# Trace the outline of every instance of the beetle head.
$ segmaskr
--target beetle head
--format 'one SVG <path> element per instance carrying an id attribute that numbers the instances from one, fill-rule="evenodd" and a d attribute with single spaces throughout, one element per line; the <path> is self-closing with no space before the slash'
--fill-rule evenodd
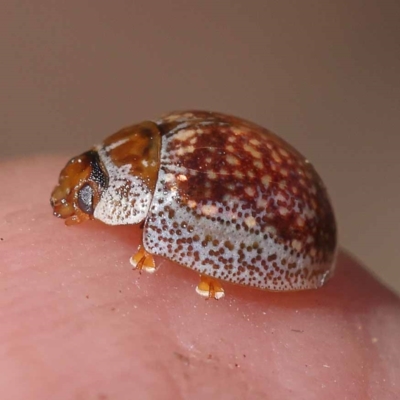
<path id="1" fill-rule="evenodd" d="M 51 195 L 51 204 L 53 208 L 53 212 L 55 216 L 67 220 L 64 222 L 68 225 L 77 224 L 93 218 L 93 214 L 96 206 L 100 200 L 101 195 L 108 185 L 108 177 L 99 159 L 97 151 L 89 151 L 79 156 L 72 158 L 66 165 L 61 172 L 59 178 L 59 183 L 54 189 Z"/>

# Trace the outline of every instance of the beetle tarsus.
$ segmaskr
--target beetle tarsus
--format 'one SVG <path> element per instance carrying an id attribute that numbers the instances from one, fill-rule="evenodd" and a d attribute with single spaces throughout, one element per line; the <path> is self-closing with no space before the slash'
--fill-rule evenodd
<path id="1" fill-rule="evenodd" d="M 139 245 L 137 253 L 133 255 L 130 259 L 130 262 L 133 267 L 133 269 L 138 270 L 141 272 L 143 270 L 147 272 L 148 273 L 154 273 L 156 268 L 155 267 L 155 262 L 153 256 L 146 251 L 143 247 L 142 245 Z"/>
<path id="2" fill-rule="evenodd" d="M 221 299 L 225 295 L 224 290 L 218 280 L 209 277 L 205 275 L 200 275 L 200 282 L 196 288 L 196 291 L 199 295 L 208 299 L 213 298 L 217 300 Z"/>

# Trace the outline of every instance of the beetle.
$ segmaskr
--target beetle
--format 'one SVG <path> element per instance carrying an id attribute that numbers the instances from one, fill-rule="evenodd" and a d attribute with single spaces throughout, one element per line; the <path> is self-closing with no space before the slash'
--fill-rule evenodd
<path id="1" fill-rule="evenodd" d="M 336 224 L 333 209 L 324 184 L 310 162 L 283 139 L 266 129 L 243 119 L 215 112 L 199 111 L 182 111 L 167 114 L 155 122 L 147 121 L 122 129 L 88 151 L 71 159 L 60 173 L 59 182 L 51 194 L 51 203 L 55 216 L 65 219 L 67 226 L 95 219 L 111 225 L 141 224 L 143 229 L 141 245 L 130 261 L 134 268 L 152 273 L 157 269 L 152 255 L 159 255 L 200 273 L 200 282 L 196 289 L 200 295 L 220 299 L 224 294 L 223 281 L 273 291 L 287 291 L 318 288 L 330 278 L 334 270 L 336 250 Z"/>

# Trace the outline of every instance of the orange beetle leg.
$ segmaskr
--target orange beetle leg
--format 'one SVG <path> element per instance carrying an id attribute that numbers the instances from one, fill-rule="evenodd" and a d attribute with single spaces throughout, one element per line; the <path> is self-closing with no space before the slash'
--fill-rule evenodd
<path id="1" fill-rule="evenodd" d="M 196 292 L 200 295 L 207 298 L 213 298 L 217 300 L 222 298 L 223 296 L 224 298 L 224 290 L 218 280 L 209 277 L 205 275 L 200 275 L 200 282 L 196 288 Z"/>
<path id="2" fill-rule="evenodd" d="M 139 245 L 137 253 L 133 255 L 130 259 L 130 262 L 134 269 L 138 269 L 139 271 L 143 270 L 149 273 L 154 273 L 156 269 L 155 267 L 155 263 L 154 259 L 152 255 L 146 251 L 144 249 L 142 245 Z"/>

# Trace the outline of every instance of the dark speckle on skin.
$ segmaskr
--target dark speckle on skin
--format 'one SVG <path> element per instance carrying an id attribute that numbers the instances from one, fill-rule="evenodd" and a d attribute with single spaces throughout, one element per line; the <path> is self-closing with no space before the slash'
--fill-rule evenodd
<path id="1" fill-rule="evenodd" d="M 190 361 L 189 357 L 186 356 L 180 353 L 176 352 L 174 352 L 174 354 L 178 360 L 182 361 L 184 364 L 189 365 L 190 363 Z"/>

